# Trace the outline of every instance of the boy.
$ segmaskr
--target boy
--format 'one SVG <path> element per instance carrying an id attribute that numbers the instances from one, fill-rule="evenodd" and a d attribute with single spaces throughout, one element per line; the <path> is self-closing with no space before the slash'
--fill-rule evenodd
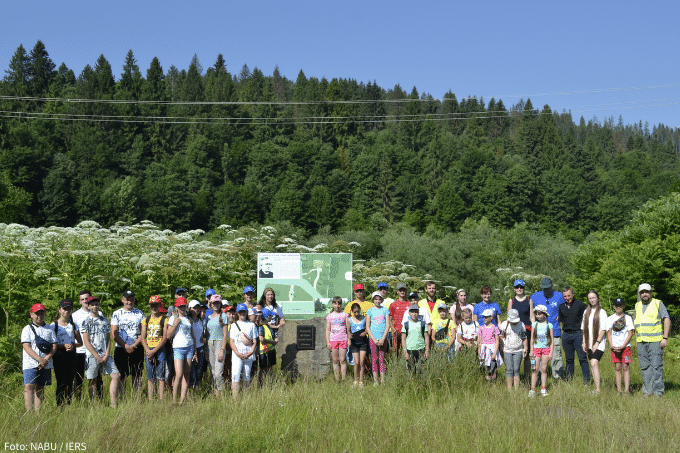
<path id="1" fill-rule="evenodd" d="M 633 335 L 634 329 L 633 319 L 628 315 L 624 313 L 625 303 L 622 298 L 616 298 L 613 304 L 616 313 L 607 318 L 607 335 L 611 351 L 611 362 L 615 364 L 616 376 L 616 384 L 619 395 L 623 394 L 630 395 L 630 371 L 629 366 L 632 361 L 632 355 L 630 345 L 630 341 Z M 624 389 L 622 393 L 622 373 L 623 371 Z"/>
<path id="2" fill-rule="evenodd" d="M 99 314 L 100 301 L 97 297 L 90 296 L 87 301 L 90 311 L 88 317 L 83 320 L 80 331 L 86 350 L 85 376 L 89 382 L 89 391 L 91 400 L 94 399 L 96 391 L 96 381 L 100 371 L 111 376 L 111 381 L 109 390 L 111 403 L 111 407 L 116 407 L 117 390 L 119 385 L 120 374 L 110 354 L 110 333 L 111 329 L 110 324 L 104 316 Z"/>
<path id="3" fill-rule="evenodd" d="M 145 352 L 145 359 L 148 381 L 148 396 L 151 401 L 157 382 L 159 399 L 163 400 L 165 385 L 165 371 L 166 359 L 165 355 L 166 331 L 167 331 L 166 316 L 161 313 L 161 307 L 162 301 L 158 295 L 154 295 L 149 299 L 149 303 L 152 314 L 145 319 L 141 324 L 141 343 Z"/>
<path id="4" fill-rule="evenodd" d="M 404 356 L 406 360 L 409 371 L 416 372 L 416 365 L 422 354 L 426 360 L 429 356 L 430 342 L 430 336 L 427 332 L 427 325 L 424 320 L 419 320 L 419 307 L 417 303 L 413 303 L 409 308 L 409 319 L 403 324 L 402 337 L 402 344 L 405 345 L 404 350 Z"/>
<path id="5" fill-rule="evenodd" d="M 451 349 L 452 345 L 455 340 L 455 334 L 456 326 L 454 321 L 448 317 L 448 308 L 444 302 L 439 303 L 437 308 L 438 316 L 432 320 L 432 331 L 431 342 L 437 347 L 434 349 Z"/>

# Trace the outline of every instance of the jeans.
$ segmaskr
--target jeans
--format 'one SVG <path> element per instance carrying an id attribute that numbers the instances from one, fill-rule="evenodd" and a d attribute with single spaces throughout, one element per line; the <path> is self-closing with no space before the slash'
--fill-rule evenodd
<path id="1" fill-rule="evenodd" d="M 641 374 L 643 382 L 642 391 L 645 396 L 653 394 L 659 396 L 664 394 L 665 390 L 663 379 L 663 350 L 660 346 L 660 342 L 637 342 L 637 352 L 641 370 Z"/>
<path id="2" fill-rule="evenodd" d="M 573 376 L 575 368 L 574 352 L 576 352 L 582 371 L 584 384 L 589 384 L 591 376 L 588 362 L 585 351 L 582 348 L 582 331 L 580 330 L 573 332 L 562 332 L 562 345 L 564 349 L 566 364 L 566 379 L 570 381 Z"/>

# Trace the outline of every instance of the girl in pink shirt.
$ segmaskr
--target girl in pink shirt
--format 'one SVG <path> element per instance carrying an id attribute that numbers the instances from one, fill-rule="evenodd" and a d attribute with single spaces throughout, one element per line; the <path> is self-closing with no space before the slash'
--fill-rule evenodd
<path id="1" fill-rule="evenodd" d="M 492 322 L 494 312 L 492 309 L 488 309 L 483 312 L 484 325 L 479 328 L 478 345 L 479 356 L 481 363 L 485 366 L 487 374 L 486 380 L 495 380 L 497 376 L 497 367 L 503 364 L 501 355 L 498 353 L 500 344 L 500 331 Z"/>
<path id="2" fill-rule="evenodd" d="M 347 370 L 346 354 L 348 345 L 348 340 L 346 324 L 349 315 L 342 310 L 342 298 L 335 296 L 332 301 L 333 311 L 326 317 L 326 330 L 327 348 L 331 350 L 331 354 L 334 372 L 336 380 L 344 380 L 346 376 Z"/>

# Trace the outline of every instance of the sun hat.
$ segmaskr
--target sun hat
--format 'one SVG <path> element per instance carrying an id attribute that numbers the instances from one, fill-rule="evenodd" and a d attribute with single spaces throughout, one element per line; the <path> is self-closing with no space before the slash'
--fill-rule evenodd
<path id="1" fill-rule="evenodd" d="M 541 304 L 534 307 L 534 312 L 541 312 L 547 315 L 548 314 L 546 306 Z"/>
<path id="2" fill-rule="evenodd" d="M 507 320 L 511 323 L 516 323 L 520 321 L 518 310 L 514 309 L 512 309 L 508 311 Z"/>
<path id="3" fill-rule="evenodd" d="M 552 279 L 548 277 L 546 277 L 542 279 L 541 284 L 541 289 L 548 289 L 552 287 L 553 285 Z"/>

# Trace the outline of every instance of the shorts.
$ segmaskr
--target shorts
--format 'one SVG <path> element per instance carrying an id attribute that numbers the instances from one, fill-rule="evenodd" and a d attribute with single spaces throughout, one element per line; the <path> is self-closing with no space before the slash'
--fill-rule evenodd
<path id="1" fill-rule="evenodd" d="M 29 369 L 23 370 L 24 384 L 34 384 L 37 386 L 44 386 L 52 384 L 51 379 L 51 369 L 44 368 L 40 369 L 37 367 Z"/>
<path id="2" fill-rule="evenodd" d="M 112 374 L 119 373 L 119 371 L 115 363 L 113 358 L 109 356 L 106 362 L 101 366 L 93 356 L 87 355 L 86 359 L 85 368 L 85 376 L 87 380 L 96 378 L 99 374 L 100 370 L 102 375 L 108 375 Z"/>
<path id="3" fill-rule="evenodd" d="M 347 349 L 347 341 L 330 341 L 331 349 Z"/>
<path id="4" fill-rule="evenodd" d="M 550 348 L 534 348 L 533 351 L 535 357 L 548 356 L 550 353 Z"/>
<path id="5" fill-rule="evenodd" d="M 588 353 L 587 355 L 589 360 L 595 359 L 596 360 L 600 361 L 604 353 L 602 350 L 597 349 L 594 351 L 588 351 Z"/>
<path id="6" fill-rule="evenodd" d="M 192 359 L 194 354 L 194 345 L 184 347 L 173 347 L 173 360 L 181 360 Z"/>
<path id="7" fill-rule="evenodd" d="M 135 348 L 132 353 L 128 353 L 123 347 L 116 347 L 113 355 L 115 365 L 121 375 L 121 379 L 125 379 L 128 375 L 132 375 L 133 377 L 140 378 L 142 374 L 144 358 L 144 348 L 140 345 Z"/>
<path id="8" fill-rule="evenodd" d="M 363 351 L 367 353 L 369 352 L 369 347 L 368 343 L 357 344 L 353 343 L 352 342 L 349 349 L 351 354 L 358 353 L 361 351 Z"/>
<path id="9" fill-rule="evenodd" d="M 611 351 L 611 363 L 624 363 L 628 364 L 632 363 L 632 353 L 630 347 L 626 347 L 623 351 L 614 352 L 616 351 Z"/>
<path id="10" fill-rule="evenodd" d="M 165 380 L 165 369 L 166 363 L 164 350 L 160 350 L 150 359 L 145 355 L 145 362 L 148 380 L 149 381 L 156 381 Z"/>

